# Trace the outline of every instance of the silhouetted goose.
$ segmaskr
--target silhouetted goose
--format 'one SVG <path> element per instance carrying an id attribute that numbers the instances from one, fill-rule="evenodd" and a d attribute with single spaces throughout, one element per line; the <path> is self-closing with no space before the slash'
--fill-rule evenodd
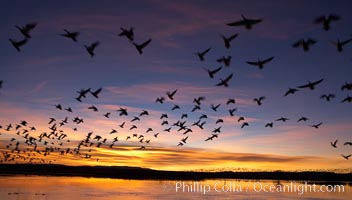
<path id="1" fill-rule="evenodd" d="M 226 105 L 233 104 L 235 104 L 235 102 L 236 104 L 235 99 L 228 99 L 226 103 Z"/>
<path id="2" fill-rule="evenodd" d="M 156 139 L 158 137 L 159 133 L 155 133 L 154 136 Z"/>
<path id="3" fill-rule="evenodd" d="M 308 81 L 308 84 L 302 85 L 297 87 L 300 88 L 308 88 L 312 90 L 314 90 L 316 85 L 317 85 L 323 81 L 325 79 L 320 79 L 320 80 L 313 82 Z"/>
<path id="4" fill-rule="evenodd" d="M 132 125 L 129 130 L 137 129 L 137 126 L 136 125 Z"/>
<path id="5" fill-rule="evenodd" d="M 218 105 L 211 104 L 211 109 L 216 112 L 218 108 L 219 108 L 221 104 L 216 104 Z"/>
<path id="6" fill-rule="evenodd" d="M 71 107 L 67 107 L 69 108 L 65 108 L 65 110 L 71 113 L 73 112 Z"/>
<path id="7" fill-rule="evenodd" d="M 100 44 L 97 40 L 96 42 L 95 42 L 88 46 L 86 45 L 83 46 L 85 47 L 87 51 L 90 55 L 92 58 L 95 54 L 94 51 L 96 47 Z"/>
<path id="8" fill-rule="evenodd" d="M 233 73 L 230 74 L 230 75 L 223 80 L 224 79 L 220 79 L 220 81 L 217 85 L 216 83 L 216 86 L 221 86 L 228 87 L 229 86 L 228 83 L 232 78 L 233 77 Z"/>
<path id="9" fill-rule="evenodd" d="M 273 128 L 273 122 L 269 122 L 271 123 L 267 123 L 265 126 L 265 127 L 269 127 Z"/>
<path id="10" fill-rule="evenodd" d="M 200 106 L 201 105 L 201 101 L 205 100 L 205 97 L 203 96 L 201 96 L 197 98 L 194 98 L 193 103 L 195 103 L 195 104 Z"/>
<path id="11" fill-rule="evenodd" d="M 62 110 L 62 108 L 61 104 L 58 104 L 54 106 L 59 110 Z"/>
<path id="12" fill-rule="evenodd" d="M 134 39 L 134 29 L 135 28 L 131 27 L 128 29 L 122 28 L 121 26 L 120 30 L 121 28 L 121 32 L 117 35 L 121 37 L 126 36 L 124 37 L 128 38 L 129 41 L 133 41 Z"/>
<path id="13" fill-rule="evenodd" d="M 168 115 L 164 113 L 163 113 L 160 118 L 161 119 L 168 118 Z"/>
<path id="14" fill-rule="evenodd" d="M 227 57 L 224 56 L 216 60 L 218 63 L 222 63 L 227 67 L 229 67 L 230 66 L 232 57 L 231 56 L 227 56 Z"/>
<path id="15" fill-rule="evenodd" d="M 341 86 L 341 89 L 342 91 L 346 89 L 347 90 L 352 90 L 352 83 L 348 83 L 346 82 L 345 84 Z"/>
<path id="16" fill-rule="evenodd" d="M 193 132 L 193 130 L 189 128 L 187 128 L 183 134 L 184 134 L 184 135 L 188 133 Z"/>
<path id="17" fill-rule="evenodd" d="M 204 57 L 211 49 L 212 48 L 209 48 L 201 52 L 196 52 L 195 54 L 199 57 L 200 61 L 204 61 L 205 60 Z"/>
<path id="18" fill-rule="evenodd" d="M 317 129 L 322 125 L 322 122 L 317 124 L 310 126 Z"/>
<path id="19" fill-rule="evenodd" d="M 258 98 L 254 98 L 253 101 L 255 101 L 258 105 L 259 106 L 263 105 L 262 104 L 262 100 L 265 100 L 266 97 L 264 96 L 262 96 Z"/>
<path id="20" fill-rule="evenodd" d="M 165 100 L 165 98 L 164 97 L 160 97 L 155 100 L 156 103 L 160 103 L 163 104 Z"/>
<path id="21" fill-rule="evenodd" d="M 238 36 L 237 32 L 236 34 L 234 34 L 228 37 L 226 37 L 223 35 L 221 35 L 222 38 L 224 42 L 226 48 L 229 49 L 231 45 L 230 46 L 231 41 L 237 37 Z"/>
<path id="22" fill-rule="evenodd" d="M 347 102 L 351 103 L 352 101 L 352 97 L 350 96 L 348 96 L 342 100 L 341 103 Z"/>
<path id="23" fill-rule="evenodd" d="M 322 99 L 326 99 L 326 101 L 330 101 L 331 99 L 335 98 L 335 95 L 333 94 L 323 94 L 325 95 L 321 95 L 320 98 Z"/>
<path id="24" fill-rule="evenodd" d="M 290 94 L 294 94 L 296 92 L 300 90 L 293 88 L 289 88 L 289 89 L 285 94 L 284 96 L 286 96 Z"/>
<path id="25" fill-rule="evenodd" d="M 341 154 L 342 157 L 347 160 L 349 159 L 350 156 L 351 158 L 351 154 L 347 155 L 345 155 Z"/>
<path id="26" fill-rule="evenodd" d="M 188 114 L 184 113 L 183 115 L 182 113 L 181 119 L 188 118 Z"/>
<path id="27" fill-rule="evenodd" d="M 121 128 L 124 128 L 125 122 L 124 122 L 118 126 Z"/>
<path id="28" fill-rule="evenodd" d="M 205 119 L 209 117 L 205 114 L 203 114 L 199 117 L 200 121 L 201 119 Z"/>
<path id="29" fill-rule="evenodd" d="M 162 126 L 170 124 L 168 122 L 168 120 L 167 122 L 166 120 L 162 122 L 161 125 Z"/>
<path id="30" fill-rule="evenodd" d="M 247 18 L 243 15 L 241 15 L 242 19 L 242 20 L 237 21 L 230 23 L 226 24 L 229 26 L 243 26 L 248 30 L 252 29 L 252 28 L 254 25 L 259 23 L 262 22 L 262 19 L 251 19 Z"/>
<path id="31" fill-rule="evenodd" d="M 343 47 L 351 41 L 352 39 L 348 39 L 348 40 L 341 41 L 339 40 L 335 41 L 331 41 L 331 43 L 335 46 L 336 46 L 338 52 L 342 52 L 343 51 Z"/>
<path id="32" fill-rule="evenodd" d="M 18 26 L 14 26 L 26 37 L 24 38 L 31 38 L 30 34 L 29 34 L 37 25 L 37 23 L 29 23 L 31 24 L 26 24 L 26 25 L 22 27 Z"/>
<path id="33" fill-rule="evenodd" d="M 117 130 L 113 129 L 110 131 L 110 134 L 117 133 Z"/>
<path id="34" fill-rule="evenodd" d="M 235 108 L 227 110 L 229 111 L 230 116 L 234 116 L 234 112 L 237 111 L 237 108 Z"/>
<path id="35" fill-rule="evenodd" d="M 195 105 L 193 109 L 192 108 L 191 112 L 195 112 L 196 110 L 200 110 L 201 109 L 200 106 L 196 105 Z"/>
<path id="36" fill-rule="evenodd" d="M 264 65 L 273 60 L 274 58 L 275 57 L 271 57 L 264 60 L 262 60 L 258 59 L 257 61 L 248 61 L 246 62 L 247 64 L 259 67 L 259 69 L 263 69 Z"/>
<path id="37" fill-rule="evenodd" d="M 340 20 L 340 16 L 335 14 L 331 14 L 327 16 L 324 15 L 320 16 L 314 20 L 314 23 L 317 24 L 323 24 L 323 28 L 326 32 L 327 31 L 330 29 L 330 24 L 332 21 L 336 21 Z"/>
<path id="38" fill-rule="evenodd" d="M 3 85 L 3 80 L 0 80 L 0 89 L 2 89 Z"/>
<path id="39" fill-rule="evenodd" d="M 281 117 L 281 118 L 274 120 L 276 121 L 280 121 L 285 122 L 289 120 L 288 118 Z"/>
<path id="40" fill-rule="evenodd" d="M 214 78 L 215 74 L 219 72 L 222 68 L 222 66 L 219 67 L 213 70 L 210 70 L 206 68 L 202 68 L 207 71 L 210 78 Z"/>
<path id="41" fill-rule="evenodd" d="M 116 111 L 120 112 L 119 115 L 120 116 L 124 116 L 122 115 L 128 116 L 128 114 L 127 109 L 123 108 L 120 107 L 120 109 Z"/>
<path id="42" fill-rule="evenodd" d="M 171 131 L 171 127 L 168 128 L 163 130 L 165 132 L 170 132 Z"/>
<path id="43" fill-rule="evenodd" d="M 176 94 L 177 90 L 178 89 L 175 90 L 171 92 L 169 92 L 168 90 L 167 95 L 170 100 L 174 100 L 174 95 Z"/>
<path id="44" fill-rule="evenodd" d="M 175 104 L 171 110 L 174 111 L 172 110 L 180 109 L 180 106 L 179 106 Z"/>
<path id="45" fill-rule="evenodd" d="M 345 147 L 347 145 L 352 146 L 352 142 L 345 142 L 344 145 Z"/>
<path id="46" fill-rule="evenodd" d="M 147 110 L 143 110 L 140 114 L 139 116 L 149 115 L 149 112 Z"/>
<path id="47" fill-rule="evenodd" d="M 300 120 L 299 118 L 297 122 L 304 121 L 310 120 L 309 119 L 305 117 L 301 117 Z"/>
<path id="48" fill-rule="evenodd" d="M 333 142 L 330 142 L 331 146 L 335 148 L 337 148 L 337 144 L 338 140 L 337 139 Z"/>
<path id="49" fill-rule="evenodd" d="M 148 128 L 146 131 L 146 133 L 151 132 L 153 132 L 153 129 L 152 128 Z"/>
<path id="50" fill-rule="evenodd" d="M 152 39 L 148 39 L 148 40 L 140 44 L 134 43 L 133 41 L 133 44 L 141 56 L 143 54 L 143 50 L 146 46 L 150 44 L 151 40 Z"/>
<path id="51" fill-rule="evenodd" d="M 97 107 L 93 106 L 91 106 L 87 108 L 95 112 L 99 112 L 98 111 Z"/>
<path id="52" fill-rule="evenodd" d="M 186 143 L 187 140 L 189 136 L 187 136 L 184 138 L 180 140 L 184 143 Z"/>
<path id="53" fill-rule="evenodd" d="M 224 120 L 222 119 L 217 119 L 216 124 L 220 123 L 224 123 Z"/>
<path id="54" fill-rule="evenodd" d="M 181 142 L 179 142 L 177 146 L 182 146 L 185 145 Z"/>
<path id="55" fill-rule="evenodd" d="M 221 126 L 217 128 L 216 128 L 211 132 L 213 133 L 220 133 L 221 131 Z"/>
<path id="56" fill-rule="evenodd" d="M 243 117 L 239 117 L 239 120 L 238 118 L 237 122 L 244 121 L 246 119 Z"/>
<path id="57" fill-rule="evenodd" d="M 60 34 L 61 36 L 72 39 L 74 42 L 77 42 L 77 37 L 79 36 L 79 32 L 71 32 L 66 29 L 63 30 L 67 33 L 61 34 Z"/>
<path id="58" fill-rule="evenodd" d="M 111 113 L 109 112 L 105 114 L 104 113 L 104 117 L 109 118 L 111 117 L 109 117 Z"/>
<path id="59" fill-rule="evenodd" d="M 96 98 L 100 98 L 98 96 L 99 94 L 102 90 L 102 88 L 100 88 L 95 91 L 94 92 L 90 91 L 90 93 Z"/>
<path id="60" fill-rule="evenodd" d="M 136 121 L 140 121 L 140 118 L 135 116 L 131 121 L 132 122 Z"/>
<path id="61" fill-rule="evenodd" d="M 302 39 L 293 44 L 292 47 L 296 48 L 301 47 L 302 47 L 305 52 L 309 51 L 310 46 L 315 44 L 317 41 L 317 40 L 309 38 L 309 39 L 306 40 Z"/>
<path id="62" fill-rule="evenodd" d="M 248 126 L 250 125 L 246 122 L 244 122 L 241 126 L 241 128 L 245 128 L 243 127 Z"/>
<path id="63" fill-rule="evenodd" d="M 16 41 L 12 39 L 9 39 L 9 40 L 19 53 L 21 51 L 20 47 L 21 47 L 27 43 L 28 39 L 26 38 L 20 41 Z"/>

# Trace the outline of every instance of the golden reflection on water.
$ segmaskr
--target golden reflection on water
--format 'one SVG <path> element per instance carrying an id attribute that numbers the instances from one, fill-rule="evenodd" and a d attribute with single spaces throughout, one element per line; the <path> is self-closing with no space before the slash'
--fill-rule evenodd
<path id="1" fill-rule="evenodd" d="M 326 183 L 316 184 L 317 190 L 322 184 L 329 185 L 342 185 L 344 190 L 339 192 L 336 190 L 335 192 L 307 191 L 302 190 L 305 186 L 304 182 L 275 181 L 265 180 L 258 181 L 236 180 L 216 180 L 194 181 L 169 181 L 147 180 L 128 180 L 99 178 L 63 177 L 26 176 L 0 176 L 0 199 L 24 199 L 28 200 L 45 199 L 55 200 L 58 199 L 97 199 L 101 200 L 124 199 L 142 200 L 147 199 L 232 199 L 311 199 L 351 199 L 352 195 L 352 185 L 340 183 Z M 286 185 L 286 192 L 280 192 L 279 187 L 284 188 Z M 306 183 L 311 186 L 314 183 Z M 270 187 L 275 188 L 271 192 Z"/>

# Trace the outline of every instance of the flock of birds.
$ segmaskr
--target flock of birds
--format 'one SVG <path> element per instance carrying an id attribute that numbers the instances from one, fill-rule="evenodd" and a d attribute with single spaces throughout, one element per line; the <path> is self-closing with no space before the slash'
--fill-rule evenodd
<path id="1" fill-rule="evenodd" d="M 3 158 L 0 162 L 18 162 L 43 163 L 57 161 L 45 159 L 52 153 L 62 156 L 70 155 L 99 161 L 99 158 L 92 158 L 92 152 L 96 148 L 109 148 L 114 149 L 118 142 L 122 140 L 139 144 L 138 149 L 142 150 L 147 149 L 148 145 L 160 135 L 174 132 L 183 135 L 175 146 L 185 146 L 192 134 L 201 130 L 211 130 L 208 136 L 203 139 L 207 142 L 215 139 L 220 136 L 222 125 L 226 122 L 225 118 L 230 117 L 236 121 L 242 129 L 250 126 L 250 122 L 243 116 L 237 115 L 236 98 L 229 98 L 225 103 L 205 105 L 206 96 L 193 97 L 193 109 L 186 110 L 174 102 L 180 90 L 176 89 L 166 92 L 161 96 L 156 98 L 155 103 L 168 105 L 168 111 L 158 115 L 160 127 L 149 127 L 143 131 L 139 126 L 142 120 L 153 114 L 146 110 L 141 110 L 139 114 L 131 117 L 129 110 L 125 107 L 103 113 L 99 107 L 92 105 L 86 109 L 110 120 L 115 112 L 121 121 L 116 128 L 107 131 L 108 137 L 91 132 L 87 133 L 80 141 L 71 141 L 69 133 L 63 129 L 67 126 L 75 132 L 85 123 L 84 117 L 73 116 L 75 113 L 71 107 L 60 104 L 55 104 L 55 109 L 71 114 L 62 119 L 52 117 L 48 118 L 48 130 L 39 134 L 36 127 L 24 120 L 17 123 L 10 123 L 0 128 L 9 133 L 14 131 L 15 135 L 6 146 L 9 151 L 3 151 Z M 35 22 L 22 27 L 16 26 L 24 38 L 21 40 L 9 39 L 16 50 L 20 52 L 22 47 L 32 38 L 31 33 L 37 26 Z M 118 36 L 126 38 L 136 49 L 139 54 L 143 54 L 144 49 L 152 42 L 151 38 L 139 44 L 134 41 L 134 27 L 128 28 L 122 28 Z M 99 99 L 103 88 L 94 89 L 90 88 L 84 88 L 76 92 L 78 95 L 74 98 L 78 103 L 82 103 L 89 97 Z M 203 68 L 208 74 L 210 79 L 214 79 L 222 69 L 231 66 L 231 56 L 223 56 L 215 60 L 222 65 L 214 69 Z M 292 95 L 301 90 L 313 90 L 325 80 L 323 78 L 294 87 L 289 87 L 283 96 Z M 322 24 L 325 31 L 330 31 L 331 23 L 341 19 L 338 15 L 331 14 L 327 16 L 322 16 L 314 20 L 314 24 Z M 242 20 L 226 24 L 230 26 L 242 26 L 249 30 L 264 20 L 258 19 L 251 19 L 242 15 Z M 313 44 L 318 43 L 316 39 L 309 38 L 299 40 L 291 46 L 295 48 L 301 48 L 308 52 Z M 274 56 L 265 58 L 245 62 L 261 70 L 267 65 L 274 60 Z M 74 42 L 78 42 L 79 32 L 73 32 L 65 29 L 60 36 L 70 39 Z M 233 72 L 220 79 L 214 86 L 223 87 L 229 87 Z M 275 123 L 284 123 L 291 120 L 287 117 L 279 117 L 263 125 L 264 128 L 273 128 Z M 226 49 L 231 48 L 231 42 L 238 37 L 238 33 L 227 37 L 221 34 Z M 88 45 L 83 45 L 92 58 L 95 54 L 95 50 L 99 44 L 99 40 Z M 345 47 L 352 39 L 342 41 L 338 40 L 332 42 L 340 53 Z M 205 61 L 211 47 L 204 50 L 195 52 L 200 62 Z M 228 112 L 227 116 L 218 116 L 216 120 L 206 114 L 204 110 L 219 114 L 219 108 Z M 252 98 L 256 105 L 261 106 L 266 102 L 266 96 Z M 328 93 L 319 97 L 330 102 L 335 98 L 335 94 Z M 352 83 L 347 82 L 341 86 L 341 90 L 352 91 Z M 347 95 L 340 103 L 352 103 L 352 97 Z M 303 123 L 310 120 L 303 115 L 300 119 L 294 119 L 298 123 Z M 313 128 L 318 129 L 322 126 L 323 121 L 309 125 Z M 330 143 L 333 148 L 338 148 L 338 139 Z M 129 133 L 125 138 L 121 139 L 120 132 Z M 352 142 L 346 141 L 343 145 L 352 147 Z M 347 161 L 352 154 L 342 154 Z M 177 116 L 175 121 L 169 117 L 171 111 L 171 115 Z M 3 86 L 3 81 L 0 81 L 0 90 Z M 198 120 L 191 121 L 194 117 Z"/>

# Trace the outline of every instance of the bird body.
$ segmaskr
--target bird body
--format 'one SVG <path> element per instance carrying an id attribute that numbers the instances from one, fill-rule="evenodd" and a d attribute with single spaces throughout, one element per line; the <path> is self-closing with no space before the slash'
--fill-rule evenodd
<path id="1" fill-rule="evenodd" d="M 247 30 L 251 30 L 253 26 L 263 21 L 261 20 L 263 19 L 251 19 L 247 18 L 243 15 L 241 15 L 242 19 L 242 20 L 237 21 L 226 24 L 229 26 L 244 26 Z"/>

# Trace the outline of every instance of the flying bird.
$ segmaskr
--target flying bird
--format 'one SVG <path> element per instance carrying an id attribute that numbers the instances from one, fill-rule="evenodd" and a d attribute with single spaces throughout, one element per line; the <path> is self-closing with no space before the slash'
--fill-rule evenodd
<path id="1" fill-rule="evenodd" d="M 281 117 L 281 118 L 274 120 L 277 121 L 281 121 L 285 122 L 289 120 L 288 118 Z"/>
<path id="2" fill-rule="evenodd" d="M 333 141 L 335 142 L 330 142 L 331 146 L 335 148 L 337 148 L 337 144 L 338 140 Z"/>
<path id="3" fill-rule="evenodd" d="M 143 53 L 143 49 L 147 46 L 149 45 L 152 40 L 150 39 L 148 39 L 148 40 L 140 44 L 134 43 L 134 42 L 132 43 L 135 47 L 141 56 Z"/>
<path id="4" fill-rule="evenodd" d="M 351 103 L 352 101 L 352 97 L 348 95 L 348 96 L 341 101 L 341 103 L 347 102 Z"/>
<path id="5" fill-rule="evenodd" d="M 117 35 L 121 37 L 125 36 L 129 41 L 133 41 L 134 39 L 134 29 L 135 28 L 131 27 L 128 29 L 121 27 L 120 30 L 121 28 L 121 32 Z"/>
<path id="6" fill-rule="evenodd" d="M 228 37 L 227 37 L 223 35 L 221 35 L 221 37 L 223 40 L 226 48 L 228 49 L 232 46 L 230 44 L 232 40 L 236 38 L 238 35 L 238 33 L 232 35 Z"/>
<path id="7" fill-rule="evenodd" d="M 176 94 L 177 90 L 178 89 L 175 90 L 171 92 L 169 92 L 168 90 L 167 95 L 170 100 L 174 100 L 174 95 Z"/>
<path id="8" fill-rule="evenodd" d="M 341 17 L 339 15 L 333 14 L 331 14 L 327 16 L 323 15 L 316 18 L 313 22 L 315 24 L 323 24 L 323 28 L 326 32 L 327 31 L 330 29 L 330 24 L 331 22 L 340 20 Z"/>
<path id="9" fill-rule="evenodd" d="M 320 80 L 313 82 L 308 81 L 308 84 L 302 85 L 297 87 L 303 89 L 304 88 L 308 88 L 312 90 L 314 90 L 316 85 L 317 85 L 323 81 L 325 79 L 320 79 Z"/>
<path id="10" fill-rule="evenodd" d="M 95 112 L 99 112 L 98 111 L 97 107 L 93 106 L 91 106 L 87 108 Z"/>
<path id="11" fill-rule="evenodd" d="M 310 46 L 314 45 L 317 41 L 317 40 L 309 38 L 310 39 L 304 40 L 306 39 L 302 39 L 294 43 L 294 44 L 291 46 L 295 48 L 302 47 L 305 52 L 309 51 Z"/>
<path id="12" fill-rule="evenodd" d="M 326 99 L 326 101 L 330 101 L 331 99 L 335 98 L 335 95 L 333 94 L 324 94 L 319 97 L 322 99 Z"/>
<path id="13" fill-rule="evenodd" d="M 157 103 L 163 104 L 165 99 L 164 97 L 159 97 L 154 101 Z"/>
<path id="14" fill-rule="evenodd" d="M 352 83 L 348 83 L 346 82 L 345 84 L 341 86 L 341 89 L 342 91 L 346 89 L 347 90 L 352 90 Z"/>
<path id="15" fill-rule="evenodd" d="M 216 112 L 218 108 L 219 108 L 221 104 L 216 104 L 218 105 L 211 104 L 211 109 Z"/>
<path id="16" fill-rule="evenodd" d="M 220 81 L 217 85 L 216 83 L 216 86 L 221 86 L 228 87 L 229 86 L 228 83 L 231 79 L 233 77 L 233 73 L 230 74 L 230 75 L 223 80 L 224 79 L 220 79 Z"/>
<path id="17" fill-rule="evenodd" d="M 74 42 L 77 42 L 77 37 L 79 36 L 79 32 L 71 32 L 66 29 L 63 30 L 67 33 L 61 34 L 60 34 L 61 36 L 72 39 Z"/>
<path id="18" fill-rule="evenodd" d="M 271 57 L 264 60 L 262 60 L 258 59 L 257 61 L 247 61 L 246 63 L 250 65 L 256 66 L 260 69 L 263 69 L 264 65 L 273 60 L 274 58 L 275 57 Z"/>
<path id="19" fill-rule="evenodd" d="M 235 99 L 231 98 L 227 100 L 226 105 L 233 104 L 237 103 L 236 102 Z"/>
<path id="20" fill-rule="evenodd" d="M 206 68 L 202 68 L 206 71 L 207 71 L 210 78 L 214 78 L 215 74 L 219 72 L 222 68 L 222 66 L 221 66 L 217 68 L 213 70 L 211 70 Z"/>
<path id="21" fill-rule="evenodd" d="M 345 142 L 344 145 L 345 147 L 347 145 L 352 146 L 352 142 Z"/>
<path id="22" fill-rule="evenodd" d="M 335 46 L 336 46 L 338 52 L 342 52 L 343 51 L 343 47 L 349 43 L 352 39 L 348 39 L 348 40 L 341 41 L 339 40 L 335 41 L 331 41 L 331 43 Z"/>
<path id="23" fill-rule="evenodd" d="M 273 128 L 273 122 L 269 123 L 268 122 L 265 126 L 265 127 L 269 127 Z"/>
<path id="24" fill-rule="evenodd" d="M 258 105 L 259 106 L 263 105 L 262 104 L 262 100 L 265 100 L 266 97 L 264 96 L 262 96 L 258 98 L 254 98 L 253 101 L 255 101 Z"/>
<path id="25" fill-rule="evenodd" d="M 298 91 L 300 90 L 293 88 L 289 88 L 288 90 L 284 95 L 284 96 L 288 96 L 289 94 L 293 94 L 297 92 Z"/>
<path id="26" fill-rule="evenodd" d="M 96 98 L 100 98 L 98 96 L 99 94 L 102 90 L 102 88 L 100 88 L 95 91 L 94 92 L 90 91 L 90 93 Z"/>
<path id="27" fill-rule="evenodd" d="M 20 41 L 18 41 L 11 39 L 9 39 L 9 40 L 19 53 L 21 50 L 20 48 L 27 43 L 28 39 L 26 38 Z"/>
<path id="28" fill-rule="evenodd" d="M 251 19 L 247 18 L 243 15 L 241 15 L 242 19 L 242 20 L 237 21 L 230 23 L 226 24 L 229 26 L 244 26 L 247 30 L 251 30 L 253 26 L 263 21 L 261 20 L 263 19 Z"/>
<path id="29" fill-rule="evenodd" d="M 299 118 L 297 122 L 304 121 L 310 120 L 309 119 L 305 117 L 301 117 L 300 120 Z"/>
<path id="30" fill-rule="evenodd" d="M 199 57 L 200 61 L 204 61 L 205 60 L 204 57 L 211 49 L 212 48 L 209 48 L 201 52 L 196 52 L 195 54 Z"/>
<path id="31" fill-rule="evenodd" d="M 321 123 L 310 126 L 313 127 L 317 129 L 322 125 L 322 121 Z"/>
<path id="32" fill-rule="evenodd" d="M 119 115 L 120 116 L 124 116 L 122 115 L 128 116 L 128 114 L 127 109 L 119 107 L 121 108 L 116 111 L 120 112 Z"/>
<path id="33" fill-rule="evenodd" d="M 201 96 L 197 98 L 194 98 L 193 103 L 194 103 L 199 106 L 201 105 L 201 101 L 204 101 L 205 99 L 205 97 L 203 96 Z"/>
<path id="34" fill-rule="evenodd" d="M 229 67 L 230 66 L 232 57 L 231 56 L 227 56 L 227 57 L 224 56 L 216 60 L 218 63 L 222 63 L 226 66 L 224 67 Z"/>
<path id="35" fill-rule="evenodd" d="M 243 127 L 248 126 L 250 125 L 246 122 L 244 122 L 241 126 L 241 128 L 245 128 Z"/>
<path id="36" fill-rule="evenodd" d="M 37 23 L 28 23 L 30 24 L 26 24 L 26 25 L 21 27 L 19 26 L 15 26 L 25 37 L 26 38 L 31 38 L 30 34 L 29 34 L 37 25 Z"/>
<path id="37" fill-rule="evenodd" d="M 100 44 L 97 40 L 96 42 L 95 42 L 90 45 L 89 46 L 85 45 L 84 46 L 91 57 L 93 57 L 95 55 L 94 51 L 96 47 Z"/>
<path id="38" fill-rule="evenodd" d="M 0 89 L 2 89 L 3 85 L 3 80 L 0 80 Z"/>
<path id="39" fill-rule="evenodd" d="M 347 160 L 349 159 L 349 156 L 350 158 L 352 154 L 346 155 L 341 154 L 341 156 Z"/>

